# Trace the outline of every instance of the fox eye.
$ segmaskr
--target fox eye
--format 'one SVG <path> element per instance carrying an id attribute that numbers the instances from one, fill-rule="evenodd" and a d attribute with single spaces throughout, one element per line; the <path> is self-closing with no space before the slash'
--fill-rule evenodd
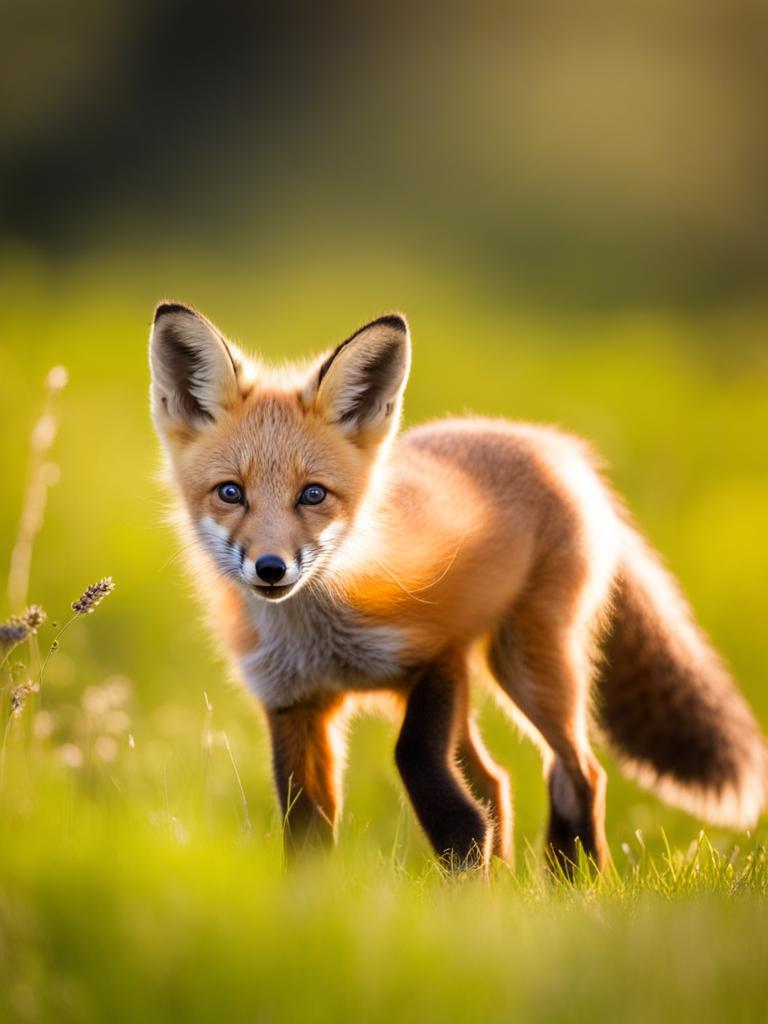
<path id="1" fill-rule="evenodd" d="M 327 494 L 326 488 L 317 484 L 312 484 L 305 487 L 299 498 L 299 504 L 314 505 L 320 504 L 325 498 Z"/>
<path id="2" fill-rule="evenodd" d="M 236 483 L 229 481 L 218 485 L 217 490 L 218 497 L 224 502 L 230 504 L 239 504 L 243 503 L 244 497 L 243 489 Z"/>

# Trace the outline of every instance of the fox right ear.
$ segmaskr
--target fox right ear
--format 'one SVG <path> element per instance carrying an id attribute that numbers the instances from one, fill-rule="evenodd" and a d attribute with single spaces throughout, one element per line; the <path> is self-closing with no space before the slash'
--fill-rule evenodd
<path id="1" fill-rule="evenodd" d="M 389 314 L 364 326 L 343 342 L 325 359 L 306 393 L 326 420 L 336 425 L 361 447 L 378 444 L 394 434 L 399 423 L 403 394 L 410 366 L 410 342 L 408 325 L 402 314 Z"/>
<path id="2" fill-rule="evenodd" d="M 223 411 L 232 407 L 239 397 L 238 377 L 242 368 L 241 358 L 238 352 L 206 318 L 189 307 L 174 303 L 161 303 L 156 309 L 150 339 L 150 362 L 152 378 L 151 399 L 153 417 L 158 429 L 165 431 L 171 429 L 198 430 L 214 422 Z"/>

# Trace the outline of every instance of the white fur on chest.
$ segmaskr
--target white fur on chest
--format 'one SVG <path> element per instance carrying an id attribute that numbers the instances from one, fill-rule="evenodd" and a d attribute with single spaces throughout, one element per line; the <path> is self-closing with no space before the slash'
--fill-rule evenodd
<path id="1" fill-rule="evenodd" d="M 259 647 L 239 659 L 247 684 L 265 705 L 271 708 L 286 706 L 313 695 L 350 689 L 374 688 L 403 673 L 403 637 L 395 628 L 367 623 L 350 610 L 312 595 L 301 594 L 290 600 L 272 605 L 255 598 L 250 608 L 260 639 Z"/>

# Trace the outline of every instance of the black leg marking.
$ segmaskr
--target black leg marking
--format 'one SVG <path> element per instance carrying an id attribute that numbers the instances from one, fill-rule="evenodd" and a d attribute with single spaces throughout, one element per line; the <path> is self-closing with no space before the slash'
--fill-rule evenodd
<path id="1" fill-rule="evenodd" d="M 550 813 L 547 840 L 547 849 L 556 871 L 561 869 L 568 878 L 573 878 L 579 848 L 599 866 L 604 858 L 604 844 L 598 836 L 596 826 L 596 813 L 604 802 L 604 774 L 596 765 L 597 781 L 590 783 L 576 767 L 569 772 L 560 758 L 556 758 L 549 773 L 548 784 L 550 803 Z"/>
<path id="2" fill-rule="evenodd" d="M 465 711 L 466 681 L 461 670 L 442 667 L 432 667 L 414 687 L 409 696 L 405 717 L 395 752 L 396 763 L 420 822 L 435 850 L 452 867 L 485 864 L 488 854 L 487 848 L 492 831 L 481 808 L 470 794 L 454 762 L 458 733 L 458 716 Z"/>

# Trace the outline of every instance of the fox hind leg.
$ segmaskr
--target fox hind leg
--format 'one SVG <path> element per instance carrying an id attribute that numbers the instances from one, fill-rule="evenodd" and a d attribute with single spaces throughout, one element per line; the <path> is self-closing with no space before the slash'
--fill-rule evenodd
<path id="1" fill-rule="evenodd" d="M 602 867 L 608 858 L 608 850 L 604 831 L 605 809 L 605 773 L 587 745 L 578 757 L 569 761 L 557 755 L 548 770 L 548 784 L 550 807 L 547 841 L 547 851 L 553 865 L 559 867 L 567 877 L 573 877 L 574 867 L 578 861 L 579 844 L 597 867 Z"/>
<path id="2" fill-rule="evenodd" d="M 523 621 L 513 621 L 498 631 L 491 645 L 489 665 L 494 676 L 544 742 L 550 812 L 547 836 L 547 854 L 556 870 L 562 869 L 569 878 L 573 876 L 580 846 L 599 868 L 608 855 L 604 826 L 605 814 L 605 773 L 591 749 L 587 734 L 588 705 L 591 668 L 585 644 L 577 631 L 548 623 L 543 615 L 538 619 L 529 607 Z"/>

